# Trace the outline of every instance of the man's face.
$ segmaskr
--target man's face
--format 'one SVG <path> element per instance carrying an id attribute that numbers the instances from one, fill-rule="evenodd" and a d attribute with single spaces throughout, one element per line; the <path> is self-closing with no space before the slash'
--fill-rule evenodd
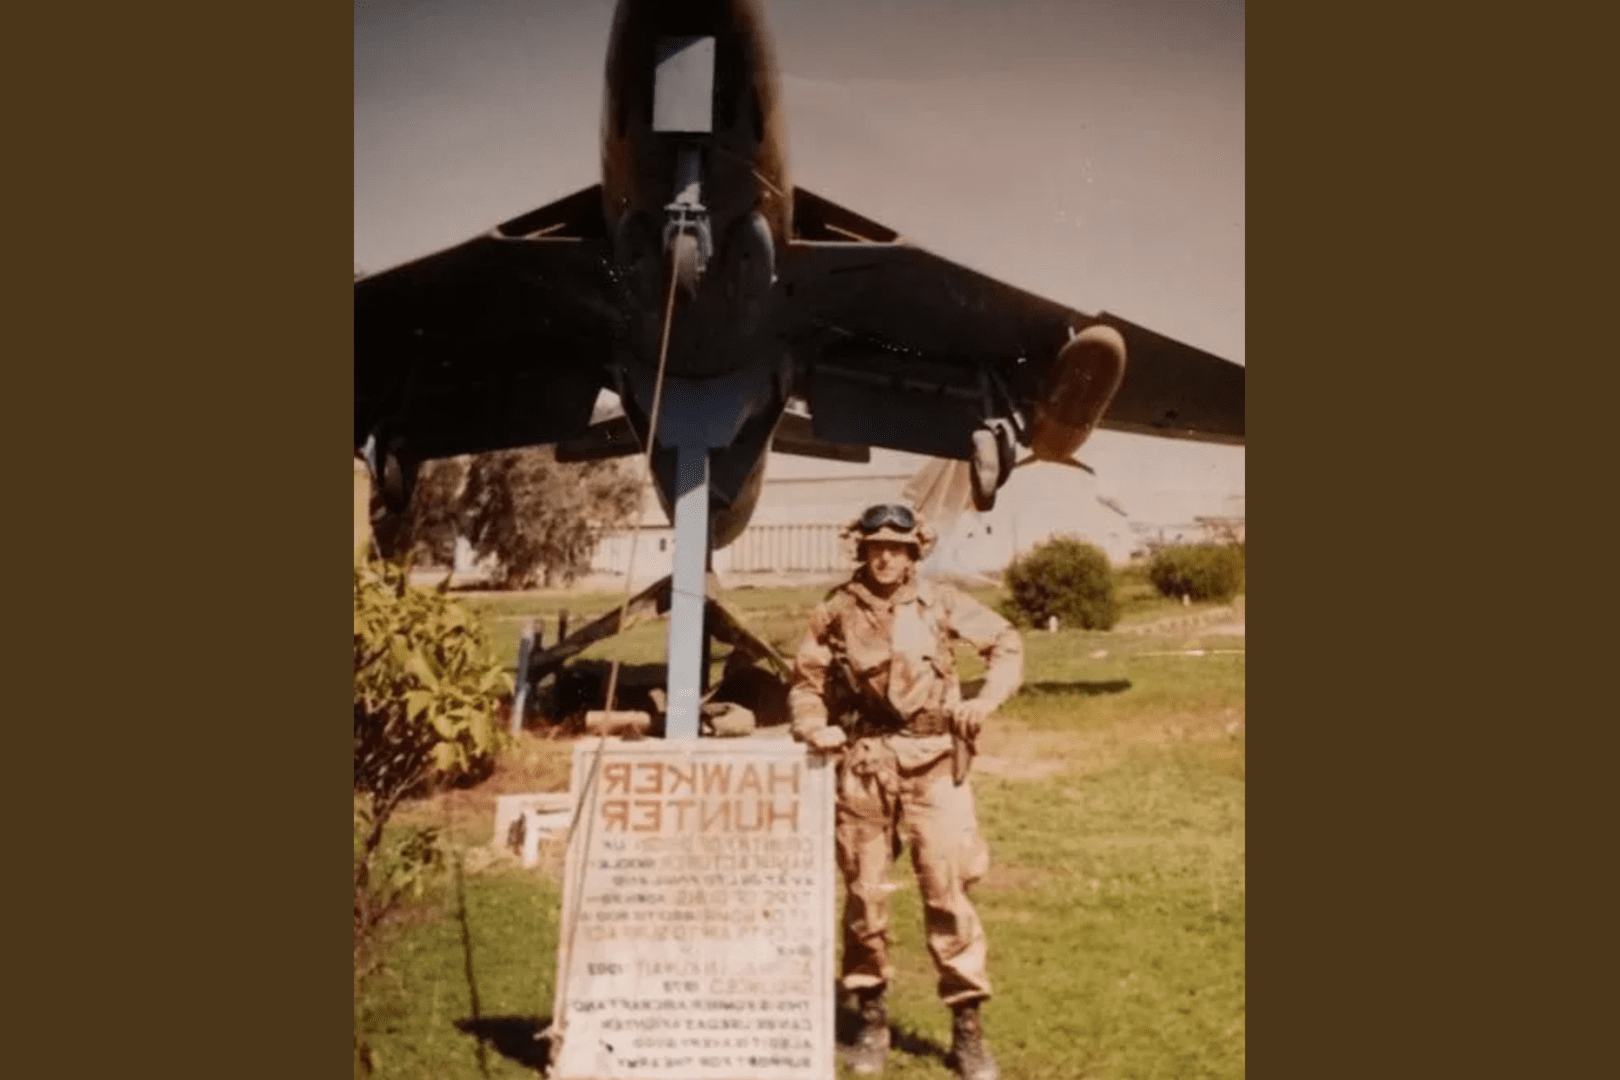
<path id="1" fill-rule="evenodd" d="M 901 582 L 914 561 L 911 545 L 902 542 L 889 540 L 866 541 L 864 545 L 866 567 L 873 580 L 884 587 Z"/>

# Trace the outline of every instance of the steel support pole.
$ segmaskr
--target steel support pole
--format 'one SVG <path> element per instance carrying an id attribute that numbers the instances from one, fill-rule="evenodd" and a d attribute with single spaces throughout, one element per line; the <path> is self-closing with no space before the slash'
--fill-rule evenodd
<path id="1" fill-rule="evenodd" d="M 685 440 L 677 448 L 674 518 L 674 544 L 668 636 L 668 706 L 665 735 L 669 739 L 694 739 L 698 737 L 704 626 L 705 570 L 708 541 L 709 494 L 708 447 L 701 442 Z"/>
<path id="2" fill-rule="evenodd" d="M 525 623 L 520 641 L 515 681 L 515 689 L 510 727 L 511 733 L 515 736 L 522 733 L 530 682 L 529 677 L 530 660 L 537 650 L 538 641 L 535 620 L 531 619 Z"/>

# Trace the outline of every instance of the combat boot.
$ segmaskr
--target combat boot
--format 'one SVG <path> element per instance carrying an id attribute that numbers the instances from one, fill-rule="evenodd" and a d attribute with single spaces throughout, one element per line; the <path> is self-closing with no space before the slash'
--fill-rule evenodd
<path id="1" fill-rule="evenodd" d="M 954 1007 L 952 1042 L 950 1062 L 962 1080 L 999 1080 L 999 1071 L 984 1039 L 978 1001 L 974 1001 Z"/>
<path id="2" fill-rule="evenodd" d="M 890 1044 L 890 1035 L 883 986 L 857 991 L 857 1001 L 860 1017 L 860 1026 L 852 1045 L 845 1055 L 846 1063 L 854 1074 L 866 1076 L 877 1075 L 883 1071 Z"/>

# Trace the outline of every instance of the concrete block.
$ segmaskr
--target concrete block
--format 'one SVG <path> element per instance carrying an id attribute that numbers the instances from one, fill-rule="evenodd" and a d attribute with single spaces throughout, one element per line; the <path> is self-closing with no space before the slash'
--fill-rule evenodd
<path id="1" fill-rule="evenodd" d="M 562 829 L 566 830 L 571 810 L 571 796 L 565 792 L 511 794 L 498 796 L 492 846 L 522 852 L 539 830 L 555 831 L 555 820 L 560 816 Z"/>
<path id="2" fill-rule="evenodd" d="M 586 713 L 585 726 L 587 732 L 594 735 L 637 737 L 645 736 L 650 729 L 652 720 L 650 714 L 644 711 L 634 710 L 616 710 L 610 713 L 600 710 L 592 710 Z"/>

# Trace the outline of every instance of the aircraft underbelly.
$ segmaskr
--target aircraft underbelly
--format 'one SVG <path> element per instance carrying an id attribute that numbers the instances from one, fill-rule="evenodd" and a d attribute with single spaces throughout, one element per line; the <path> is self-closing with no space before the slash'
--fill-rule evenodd
<path id="1" fill-rule="evenodd" d="M 749 524 L 762 490 L 767 455 L 764 448 L 734 447 L 712 452 L 710 462 L 710 526 L 711 548 L 718 550 L 735 541 Z M 655 488 L 660 505 L 667 517 L 673 522 L 673 453 L 666 470 L 659 470 L 655 476 Z"/>
<path id="2" fill-rule="evenodd" d="M 666 372 L 652 472 L 660 504 L 672 521 L 676 493 L 678 448 L 700 448 L 708 457 L 708 493 L 712 546 L 721 548 L 736 538 L 746 526 L 759 497 L 766 457 L 791 387 L 789 361 L 783 353 L 757 341 L 744 341 L 735 335 L 718 339 L 731 359 L 728 372 L 702 379 Z M 656 367 L 633 359 L 623 367 L 626 412 L 645 446 L 653 398 L 657 392 Z"/>
<path id="3" fill-rule="evenodd" d="M 947 391 L 913 390 L 893 386 L 890 379 L 854 363 L 844 360 L 836 364 L 822 364 L 816 370 L 807 394 L 811 407 L 814 436 L 831 443 L 870 445 L 960 460 L 968 459 L 972 452 L 972 434 L 980 421 L 971 401 Z"/>

